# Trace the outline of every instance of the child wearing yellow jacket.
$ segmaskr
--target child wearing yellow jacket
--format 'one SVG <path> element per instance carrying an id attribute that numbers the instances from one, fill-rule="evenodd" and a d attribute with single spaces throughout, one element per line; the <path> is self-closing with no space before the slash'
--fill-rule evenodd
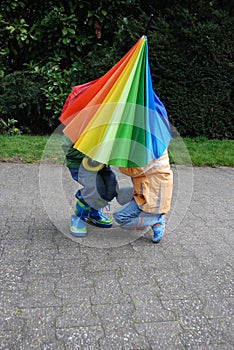
<path id="1" fill-rule="evenodd" d="M 167 149 L 161 157 L 148 163 L 145 167 L 123 168 L 119 168 L 122 173 L 131 177 L 134 187 L 132 200 L 128 203 L 116 210 L 113 214 L 115 221 L 120 224 L 122 228 L 134 228 L 139 229 L 144 227 L 151 226 L 153 233 L 152 241 L 155 243 L 159 243 L 164 235 L 165 229 L 165 214 L 169 212 L 171 203 L 173 183 L 173 174 L 170 166 Z"/>

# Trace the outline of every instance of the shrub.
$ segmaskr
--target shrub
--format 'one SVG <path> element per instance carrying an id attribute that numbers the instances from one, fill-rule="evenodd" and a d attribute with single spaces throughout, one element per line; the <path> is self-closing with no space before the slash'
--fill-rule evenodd
<path id="1" fill-rule="evenodd" d="M 34 133 L 47 132 L 58 125 L 58 119 L 64 102 L 73 86 L 98 78 L 111 68 L 145 32 L 150 12 L 155 11 L 148 34 L 150 64 L 154 89 L 166 107 L 170 120 L 182 136 L 204 136 L 210 138 L 233 138 L 234 133 L 233 114 L 233 92 L 234 66 L 232 61 L 233 53 L 233 27 L 232 8 L 227 2 L 181 1 L 179 6 L 173 1 L 127 0 L 92 2 L 86 0 L 38 2 L 29 0 L 19 1 L 2 0 L 0 7 L 0 83 L 0 116 L 3 120 L 16 119 L 21 126 L 30 128 Z M 98 41 L 94 33 L 94 20 L 98 20 L 102 27 L 102 37 Z"/>
<path id="2" fill-rule="evenodd" d="M 169 10 L 155 22 L 154 30 L 149 39 L 152 74 L 156 90 L 167 108 L 172 123 L 178 130 L 182 136 L 205 136 L 209 138 L 233 138 L 234 134 L 233 113 L 233 94 L 234 66 L 231 60 L 233 55 L 232 21 L 227 12 L 220 10 L 208 9 L 206 13 L 193 13 L 184 8 L 176 7 Z"/>
<path id="3" fill-rule="evenodd" d="M 45 111 L 45 99 L 41 91 L 42 86 L 46 83 L 42 79 L 35 75 L 25 72 L 19 71 L 7 75 L 1 79 L 0 98 L 0 115 L 3 120 L 13 119 L 18 121 L 18 125 L 27 127 L 34 132 L 41 132 L 47 128 L 47 124 L 44 113 Z"/>

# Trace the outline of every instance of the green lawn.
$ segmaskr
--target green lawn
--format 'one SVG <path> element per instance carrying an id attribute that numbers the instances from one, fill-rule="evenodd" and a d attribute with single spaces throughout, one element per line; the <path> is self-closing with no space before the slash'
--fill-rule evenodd
<path id="1" fill-rule="evenodd" d="M 38 136 L 20 135 L 16 136 L 0 135 L 0 161 L 8 162 L 12 162 L 33 163 L 43 160 L 54 162 L 59 162 L 63 161 L 64 155 L 62 152 L 60 141 L 60 136 L 54 136 L 51 137 L 47 136 Z"/>
<path id="2" fill-rule="evenodd" d="M 173 139 L 169 147 L 169 154 L 171 163 L 178 164 L 189 164 L 195 166 L 234 166 L 234 140 L 210 140 L 200 137 L 195 139 L 183 138 Z M 64 159 L 64 155 L 61 149 L 61 137 L 57 135 L 51 137 L 47 136 L 32 136 L 20 135 L 16 136 L 0 135 L 0 161 L 7 162 L 13 162 L 32 163 L 42 161 L 57 162 L 61 163 Z"/>
<path id="3" fill-rule="evenodd" d="M 187 164 L 189 163 L 195 166 L 230 166 L 230 167 L 234 166 L 234 140 L 209 140 L 203 137 L 198 137 L 193 139 L 188 138 L 178 139 L 173 139 L 169 147 L 170 155 L 170 159 L 172 163 L 174 162 L 178 164 Z M 175 155 L 175 157 L 172 156 Z"/>

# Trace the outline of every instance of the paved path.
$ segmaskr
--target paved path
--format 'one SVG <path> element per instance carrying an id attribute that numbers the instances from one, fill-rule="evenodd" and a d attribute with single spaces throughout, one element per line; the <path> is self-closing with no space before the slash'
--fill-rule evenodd
<path id="1" fill-rule="evenodd" d="M 172 210 L 169 216 L 167 233 L 163 241 L 157 245 L 151 244 L 149 231 L 137 232 L 121 231 L 117 226 L 102 233 L 89 225 L 89 235 L 84 239 L 71 240 L 67 232 L 69 216 L 72 205 L 72 198 L 75 187 L 65 170 L 58 166 L 25 165 L 0 163 L 0 350 L 21 350 L 39 349 L 58 350 L 92 349 L 96 350 L 143 349 L 186 349 L 199 350 L 234 349 L 233 314 L 233 211 L 234 204 L 233 183 L 234 168 L 198 168 L 174 167 L 175 181 Z M 110 215 L 116 204 L 112 204 Z M 62 195 L 60 188 L 61 183 L 63 190 Z"/>

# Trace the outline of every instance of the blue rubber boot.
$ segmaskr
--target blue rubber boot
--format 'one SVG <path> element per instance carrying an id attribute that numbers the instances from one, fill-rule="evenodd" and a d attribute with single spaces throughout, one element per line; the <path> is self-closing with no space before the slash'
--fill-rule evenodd
<path id="1" fill-rule="evenodd" d="M 75 215 L 83 219 L 86 219 L 88 216 L 89 212 L 91 208 L 90 206 L 83 203 L 78 199 L 77 200 L 74 212 Z"/>
<path id="2" fill-rule="evenodd" d="M 155 243 L 159 243 L 162 239 L 165 232 L 165 216 L 166 215 L 163 214 L 159 215 L 157 222 L 153 225 L 151 227 L 153 231 L 153 235 L 152 242 Z"/>
<path id="3" fill-rule="evenodd" d="M 113 223 L 112 220 L 102 214 L 102 210 L 96 210 L 92 208 L 89 211 L 88 217 L 86 218 L 86 222 L 90 224 L 94 225 L 98 227 L 107 228 L 111 227 Z"/>
<path id="4" fill-rule="evenodd" d="M 81 218 L 81 217 L 74 215 L 72 215 L 70 219 L 70 231 L 71 235 L 72 235 L 76 237 L 85 237 L 87 234 L 87 228 L 85 223 Z"/>
<path id="5" fill-rule="evenodd" d="M 77 199 L 75 210 L 75 215 L 79 216 L 82 219 L 89 224 L 93 225 L 98 227 L 107 228 L 111 227 L 113 223 L 112 220 L 106 217 L 102 214 L 102 210 L 97 210 L 87 205 L 86 205 L 79 200 Z"/>

